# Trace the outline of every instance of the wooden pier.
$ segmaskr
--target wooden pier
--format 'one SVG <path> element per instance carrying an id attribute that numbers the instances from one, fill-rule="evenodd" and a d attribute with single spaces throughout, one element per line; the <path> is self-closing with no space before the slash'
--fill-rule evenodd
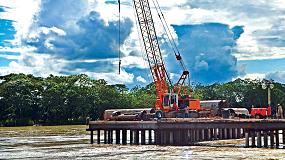
<path id="1" fill-rule="evenodd" d="M 99 144 L 103 143 L 106 144 L 120 144 L 127 145 L 125 144 L 144 145 L 148 144 L 155 145 L 166 145 L 185 146 L 199 144 L 197 142 L 229 139 L 238 139 L 245 138 L 245 147 L 258 147 L 285 148 L 285 120 L 267 119 L 260 120 L 258 119 L 195 119 L 184 118 L 186 119 L 165 119 L 158 121 L 90 121 L 87 131 L 90 131 L 90 141 L 92 145 L 94 142 L 94 131 L 97 131 L 96 143 Z"/>

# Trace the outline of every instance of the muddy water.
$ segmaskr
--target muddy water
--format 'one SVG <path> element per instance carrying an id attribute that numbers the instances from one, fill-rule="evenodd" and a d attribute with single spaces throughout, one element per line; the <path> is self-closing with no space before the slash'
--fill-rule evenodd
<path id="1" fill-rule="evenodd" d="M 285 159 L 285 149 L 265 149 L 243 148 L 243 140 L 234 141 L 232 140 L 226 141 L 204 142 L 200 144 L 202 146 L 180 147 L 156 146 L 134 146 L 126 145 L 128 146 L 114 145 L 89 145 L 89 136 L 85 130 L 86 126 L 67 126 L 45 127 L 39 126 L 37 127 L 15 127 L 11 128 L 5 127 L 0 127 L 0 159 L 101 159 L 179 159 L 205 159 L 209 160 L 214 159 L 234 159 L 238 160 L 245 159 L 271 159 Z"/>

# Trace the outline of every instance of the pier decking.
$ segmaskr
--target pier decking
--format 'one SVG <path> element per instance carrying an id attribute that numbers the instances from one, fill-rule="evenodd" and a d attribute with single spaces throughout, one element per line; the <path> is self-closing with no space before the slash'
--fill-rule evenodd
<path id="1" fill-rule="evenodd" d="M 191 119 L 187 118 L 181 119 L 170 118 L 172 119 L 165 119 L 157 121 L 90 121 L 87 131 L 90 131 L 90 142 L 94 144 L 94 131 L 97 131 L 97 144 L 103 143 L 108 144 L 127 144 L 143 145 L 147 144 L 162 145 L 196 145 L 198 142 L 207 141 L 229 139 L 238 139 L 245 138 L 245 147 L 271 147 L 280 148 L 281 143 L 284 149 L 285 139 L 285 120 L 267 119 L 200 119 Z M 101 132 L 104 136 L 103 141 L 101 139 Z"/>

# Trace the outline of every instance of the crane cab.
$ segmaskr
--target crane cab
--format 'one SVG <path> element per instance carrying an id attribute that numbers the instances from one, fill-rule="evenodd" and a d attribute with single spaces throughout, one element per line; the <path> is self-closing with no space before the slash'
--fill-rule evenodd
<path id="1" fill-rule="evenodd" d="M 190 95 L 179 95 L 175 93 L 166 93 L 163 97 L 163 108 L 164 112 L 168 112 L 170 111 L 183 109 L 194 110 L 200 110 L 200 101 L 196 99 L 192 99 L 188 96 Z"/>
<path id="2" fill-rule="evenodd" d="M 177 110 L 178 108 L 178 94 L 172 93 L 166 93 L 163 97 L 163 108 L 164 112 L 168 112 L 170 111 Z"/>

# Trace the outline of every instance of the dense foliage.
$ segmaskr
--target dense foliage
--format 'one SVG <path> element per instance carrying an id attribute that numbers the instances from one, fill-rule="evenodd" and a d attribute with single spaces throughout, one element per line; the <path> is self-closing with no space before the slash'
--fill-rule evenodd
<path id="1" fill-rule="evenodd" d="M 108 85 L 106 81 L 102 80 L 91 80 L 87 75 L 55 76 L 51 75 L 46 78 L 35 77 L 31 75 L 17 74 L 12 74 L 0 77 L 0 125 L 5 126 L 31 125 L 36 124 L 71 124 L 84 123 L 87 116 L 93 119 L 97 119 L 101 117 L 104 110 L 114 108 L 148 108 L 154 106 L 155 100 L 155 86 L 151 84 L 144 87 L 136 87 L 130 90 L 124 85 Z M 261 88 L 261 81 L 255 80 L 254 81 L 238 79 L 232 82 L 221 84 L 214 84 L 209 86 L 197 85 L 194 88 L 194 94 L 195 98 L 208 100 L 215 99 L 223 99 L 228 100 L 233 107 L 250 107 L 251 105 L 260 106 L 266 106 L 267 102 L 267 92 Z M 274 83 L 275 86 L 272 92 L 272 101 L 274 105 L 281 103 L 285 106 L 285 84 Z"/>
<path id="2" fill-rule="evenodd" d="M 11 126 L 22 125 L 45 124 L 69 124 L 84 123 L 86 118 L 98 119 L 102 114 L 105 109 L 118 108 L 137 108 L 141 107 L 146 108 L 153 106 L 154 98 L 154 90 L 151 92 L 149 86 L 142 88 L 137 87 L 129 91 L 125 85 L 107 85 L 106 81 L 102 80 L 93 80 L 85 75 L 78 75 L 57 77 L 52 75 L 46 78 L 39 78 L 31 75 L 17 74 L 11 74 L 6 76 L 1 77 L 0 92 L 0 125 Z"/>
<path id="3" fill-rule="evenodd" d="M 275 86 L 271 91 L 271 104 L 274 114 L 277 104 L 285 105 L 285 85 L 283 84 L 277 83 L 273 81 L 265 80 L 251 80 L 247 79 L 243 80 L 238 78 L 237 80 L 223 84 L 215 84 L 207 86 L 199 85 L 199 84 L 195 86 L 195 92 L 194 96 L 199 99 L 206 100 L 214 100 L 216 99 L 227 100 L 232 107 L 244 107 L 250 109 L 252 106 L 257 107 L 263 107 L 268 106 L 268 90 L 261 87 L 263 83 L 271 83 Z"/>

